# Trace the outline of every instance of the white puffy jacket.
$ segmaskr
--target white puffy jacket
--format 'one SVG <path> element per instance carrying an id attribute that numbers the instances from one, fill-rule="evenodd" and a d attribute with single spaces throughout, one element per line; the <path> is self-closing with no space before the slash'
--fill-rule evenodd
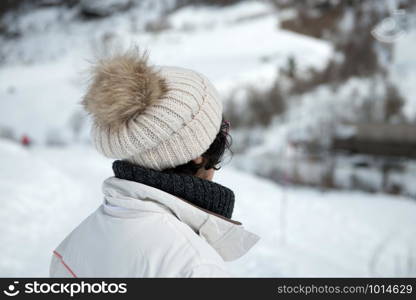
<path id="1" fill-rule="evenodd" d="M 246 253 L 259 240 L 256 235 L 247 231 L 240 225 L 202 210 L 177 197 L 152 187 L 139 183 L 111 177 L 103 183 L 104 203 L 63 240 L 53 253 L 50 268 L 50 277 L 219 277 L 230 276 L 226 269 L 224 262 L 234 260 Z"/>

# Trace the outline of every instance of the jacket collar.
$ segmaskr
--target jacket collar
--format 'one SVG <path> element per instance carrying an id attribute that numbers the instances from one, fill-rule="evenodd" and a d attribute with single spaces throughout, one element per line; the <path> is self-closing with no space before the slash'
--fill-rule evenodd
<path id="1" fill-rule="evenodd" d="M 103 182 L 104 202 L 104 211 L 108 214 L 123 218 L 133 217 L 138 211 L 150 211 L 167 212 L 173 214 L 181 221 L 189 226 L 198 234 L 206 240 L 219 254 L 226 261 L 231 261 L 237 259 L 245 254 L 260 238 L 256 235 L 248 231 L 240 224 L 232 222 L 214 215 L 196 207 L 177 197 L 155 188 L 136 182 L 111 177 Z"/>

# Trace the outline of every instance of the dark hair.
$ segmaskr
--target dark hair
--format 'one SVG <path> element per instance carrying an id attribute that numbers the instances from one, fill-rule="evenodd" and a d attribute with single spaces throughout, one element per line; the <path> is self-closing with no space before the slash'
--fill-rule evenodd
<path id="1" fill-rule="evenodd" d="M 195 175 L 199 169 L 203 167 L 207 170 L 213 168 L 218 171 L 221 167 L 219 166 L 227 149 L 232 155 L 231 147 L 232 141 L 231 136 L 229 132 L 230 125 L 228 121 L 223 120 L 220 129 L 215 138 L 208 149 L 201 155 L 203 159 L 202 163 L 198 164 L 191 160 L 187 163 L 177 166 L 174 168 L 166 169 L 162 172 L 171 173 L 191 175 Z"/>

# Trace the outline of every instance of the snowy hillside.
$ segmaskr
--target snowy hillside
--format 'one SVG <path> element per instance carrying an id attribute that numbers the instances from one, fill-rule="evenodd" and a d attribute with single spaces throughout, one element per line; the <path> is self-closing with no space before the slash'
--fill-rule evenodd
<path id="1" fill-rule="evenodd" d="M 288 57 L 292 56 L 297 59 L 301 68 L 314 67 L 318 68 L 323 66 L 331 53 L 331 45 L 326 42 L 278 29 L 278 20 L 275 14 L 271 14 L 269 5 L 257 2 L 249 2 L 236 5 L 222 10 L 218 8 L 185 8 L 170 15 L 166 22 L 170 25 L 167 30 L 156 33 L 143 30 L 149 20 L 157 21 L 157 9 L 150 15 L 140 7 L 100 20 L 87 22 L 76 19 L 74 11 L 55 7 L 38 9 L 19 17 L 15 25 L 23 33 L 24 38 L 4 42 L 3 48 L 6 64 L 0 68 L 0 99 L 2 107 L 0 111 L 0 125 L 12 128 L 19 137 L 25 133 L 38 142 L 44 142 L 58 130 L 63 139 L 71 139 L 70 123 L 72 116 L 81 109 L 79 105 L 85 86 L 87 76 L 85 72 L 90 66 L 88 61 L 94 60 L 96 56 L 134 45 L 149 51 L 152 62 L 162 65 L 173 65 L 191 68 L 200 71 L 210 78 L 225 98 L 230 91 L 248 83 L 258 85 L 269 85 L 275 78 L 278 65 L 286 64 Z"/>
<path id="2" fill-rule="evenodd" d="M 324 193 L 310 189 L 295 189 L 278 185 L 227 167 L 216 174 L 214 179 L 236 191 L 236 206 L 233 219 L 242 221 L 246 228 L 260 235 L 262 239 L 244 258 L 229 264 L 234 276 L 416 276 L 416 244 L 414 240 L 416 224 L 416 203 L 409 199 L 360 193 L 334 192 Z M 0 155 L 2 162 L 0 173 L 1 214 L 0 228 L 1 244 L 0 276 L 47 276 L 51 252 L 65 236 L 101 203 L 102 197 L 100 185 L 104 178 L 111 176 L 111 161 L 103 158 L 89 147 L 75 146 L 64 148 L 52 148 L 38 147 L 27 149 L 5 141 L 0 141 Z"/>

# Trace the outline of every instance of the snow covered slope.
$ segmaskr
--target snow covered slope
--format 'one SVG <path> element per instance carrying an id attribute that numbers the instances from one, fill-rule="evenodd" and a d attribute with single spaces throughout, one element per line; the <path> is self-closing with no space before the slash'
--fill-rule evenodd
<path id="1" fill-rule="evenodd" d="M 234 276 L 416 276 L 416 245 L 414 240 L 416 224 L 416 203 L 410 199 L 354 192 L 332 192 L 324 193 L 310 189 L 295 189 L 277 185 L 271 182 L 228 168 L 216 173 L 215 180 L 233 189 L 236 194 L 236 206 L 233 218 L 242 221 L 246 228 L 260 235 L 262 239 L 244 258 L 229 264 Z M 64 148 L 51 148 L 37 147 L 28 149 L 0 140 L 1 167 L 0 172 L 0 198 L 2 209 L 0 213 L 0 276 L 47 276 L 50 253 L 66 234 L 101 203 L 101 181 L 111 175 L 111 161 L 103 158 L 92 149 L 84 146 L 75 146 Z"/>
<path id="2" fill-rule="evenodd" d="M 0 217 L 1 221 L 0 232 L 0 252 L 2 257 L 0 263 L 1 276 L 46 275 L 44 266 L 49 260 L 49 253 L 45 253 L 44 249 L 51 249 L 64 232 L 69 232 L 76 221 L 77 207 L 83 203 L 79 201 L 83 195 L 83 191 L 69 176 L 58 169 L 52 167 L 48 163 L 16 145 L 0 141 L 0 154 L 2 167 L 0 171 L 0 198 L 1 204 Z"/>
<path id="3" fill-rule="evenodd" d="M 165 20 L 169 25 L 167 30 L 155 33 L 144 30 L 145 24 L 158 21 L 158 10 L 135 7 L 128 11 L 100 20 L 86 22 L 77 18 L 74 9 L 50 8 L 35 9 L 22 16 L 13 24 L 23 33 L 23 37 L 17 40 L 1 41 L 6 64 L 0 68 L 0 125 L 12 128 L 19 137 L 25 133 L 41 143 L 54 131 L 58 131 L 66 139 L 70 138 L 69 123 L 72 115 L 81 109 L 79 103 L 83 94 L 87 77 L 85 72 L 90 66 L 88 62 L 98 54 L 105 54 L 119 48 L 128 48 L 133 45 L 149 50 L 153 63 L 182 66 L 195 69 L 207 75 L 218 88 L 224 97 L 232 90 L 247 84 L 258 86 L 269 85 L 275 78 L 278 66 L 286 65 L 289 57 L 294 57 L 300 70 L 313 66 L 318 69 L 324 66 L 333 51 L 329 43 L 279 29 L 277 17 L 266 3 L 252 1 L 225 8 L 189 7 L 177 11 Z"/>
<path id="4" fill-rule="evenodd" d="M 320 192 L 312 189 L 286 188 L 256 177 L 230 169 L 218 173 L 217 179 L 236 191 L 237 202 L 234 217 L 244 223 L 246 227 L 262 236 L 262 240 L 250 253 L 239 261 L 231 264 L 237 275 L 254 277 L 261 276 L 394 276 L 416 276 L 416 242 L 414 238 L 416 232 L 414 214 L 416 210 L 416 202 L 410 199 L 356 192 Z"/>

